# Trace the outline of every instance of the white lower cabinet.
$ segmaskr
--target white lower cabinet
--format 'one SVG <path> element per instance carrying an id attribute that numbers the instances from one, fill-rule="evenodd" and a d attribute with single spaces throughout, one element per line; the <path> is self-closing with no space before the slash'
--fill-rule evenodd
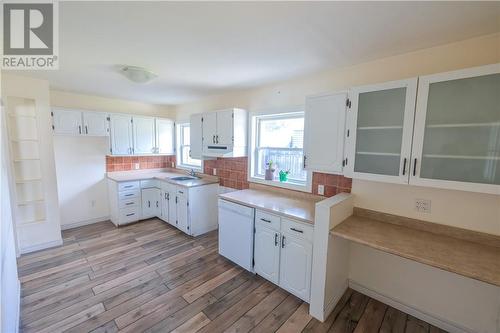
<path id="1" fill-rule="evenodd" d="M 256 273 L 274 283 L 278 285 L 279 281 L 280 255 L 280 244 L 281 236 L 279 232 L 267 227 L 256 225 L 255 228 L 255 241 L 254 256 L 255 264 L 254 268 Z"/>
<path id="2" fill-rule="evenodd" d="M 111 209 L 111 221 L 116 225 L 121 225 L 145 219 L 157 217 L 177 228 L 181 231 L 192 236 L 197 236 L 218 228 L 217 213 L 218 183 L 192 187 L 179 186 L 159 179 L 149 179 L 137 181 L 118 182 L 108 179 L 109 198 Z"/>
<path id="3" fill-rule="evenodd" d="M 312 255 L 312 244 L 306 240 L 295 237 L 286 233 L 283 233 L 282 238 L 280 264 L 280 286 L 289 291 L 298 297 L 306 301 L 309 301 L 310 292 Z"/>
<path id="4" fill-rule="evenodd" d="M 312 243 L 313 227 L 304 223 L 295 221 L 262 211 L 256 210 L 255 228 L 254 267 L 256 273 L 274 283 L 307 302 L 309 302 L 310 295 L 312 260 L 313 247 Z"/>
<path id="5" fill-rule="evenodd" d="M 146 188 L 141 190 L 142 202 L 142 218 L 145 219 L 150 218 L 161 215 L 161 209 L 160 204 L 161 198 L 160 193 L 160 189 L 156 188 Z"/>

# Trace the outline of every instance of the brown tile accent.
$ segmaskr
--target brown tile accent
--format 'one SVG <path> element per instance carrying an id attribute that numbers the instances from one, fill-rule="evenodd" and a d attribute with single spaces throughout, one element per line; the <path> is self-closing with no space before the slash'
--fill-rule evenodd
<path id="1" fill-rule="evenodd" d="M 322 184 L 325 186 L 324 195 L 326 197 L 330 197 L 342 192 L 350 193 L 352 186 L 352 179 L 345 177 L 341 175 L 335 175 L 316 172 L 313 172 L 312 185 L 312 194 L 318 194 L 318 185 Z"/>
<path id="2" fill-rule="evenodd" d="M 213 168 L 217 169 L 217 176 L 219 177 L 221 186 L 229 187 L 237 189 L 245 189 L 249 188 L 249 184 L 247 180 L 247 157 L 240 157 L 236 158 L 217 158 L 217 160 L 208 160 L 204 161 L 204 173 L 209 175 L 213 175 Z"/>
<path id="3" fill-rule="evenodd" d="M 117 156 L 106 156 L 106 172 L 121 171 L 134 170 L 134 164 L 139 162 L 139 169 L 166 168 L 172 167 L 172 162 L 176 164 L 176 155 L 165 156 L 167 155 L 160 156 L 123 156 L 125 157 Z"/>

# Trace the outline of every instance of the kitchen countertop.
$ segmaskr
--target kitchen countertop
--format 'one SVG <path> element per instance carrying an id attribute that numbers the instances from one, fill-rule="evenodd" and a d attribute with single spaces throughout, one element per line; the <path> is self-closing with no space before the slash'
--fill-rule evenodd
<path id="1" fill-rule="evenodd" d="M 194 187 L 218 183 L 219 181 L 217 177 L 209 176 L 204 176 L 199 179 L 180 181 L 176 181 L 169 178 L 181 176 L 188 176 L 188 174 L 175 171 L 167 169 L 151 169 L 147 170 L 124 171 L 112 172 L 107 172 L 107 178 L 117 182 L 136 181 L 152 179 L 155 179 L 167 182 L 173 184 L 186 187 Z"/>
<path id="2" fill-rule="evenodd" d="M 330 234 L 396 255 L 468 277 L 498 286 L 500 286 L 500 247 L 493 246 L 488 244 L 461 239 L 433 232 L 420 230 L 406 226 L 376 220 L 366 217 L 353 215 L 332 229 Z M 469 232 L 464 229 L 464 233 Z"/>
<path id="3" fill-rule="evenodd" d="M 249 189 L 220 194 L 219 193 L 219 198 L 229 201 L 256 208 L 280 215 L 303 222 L 311 224 L 314 224 L 315 204 L 322 199 L 309 199 L 301 198 L 301 199 L 289 197 L 277 192 L 257 190 Z"/>

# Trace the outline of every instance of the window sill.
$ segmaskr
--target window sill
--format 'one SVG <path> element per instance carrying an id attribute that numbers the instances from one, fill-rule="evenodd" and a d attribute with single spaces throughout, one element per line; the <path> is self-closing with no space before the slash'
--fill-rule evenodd
<path id="1" fill-rule="evenodd" d="M 249 176 L 248 181 L 265 185 L 283 188 L 298 191 L 311 193 L 311 186 L 312 185 L 307 182 L 304 184 L 295 183 L 291 182 L 281 182 L 278 180 L 274 180 L 272 181 L 261 178 L 254 177 L 250 177 Z"/>
<path id="2" fill-rule="evenodd" d="M 203 165 L 202 167 L 198 167 L 186 165 L 182 165 L 178 164 L 177 166 L 176 164 L 176 168 L 180 169 L 189 170 L 193 170 L 199 172 L 203 172 Z"/>

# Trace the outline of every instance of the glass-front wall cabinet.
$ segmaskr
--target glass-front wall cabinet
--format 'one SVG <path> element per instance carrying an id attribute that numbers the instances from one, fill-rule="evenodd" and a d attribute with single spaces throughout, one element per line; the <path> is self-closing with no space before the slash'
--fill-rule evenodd
<path id="1" fill-rule="evenodd" d="M 351 150 L 351 170 L 356 178 L 360 178 L 403 183 L 408 182 L 408 173 L 413 125 L 413 121 L 416 91 L 416 79 L 406 80 L 356 88 L 351 91 L 352 103 L 351 107 L 353 111 L 348 120 L 349 137 L 347 139 L 348 145 L 347 150 Z M 349 170 L 349 159 L 346 166 Z"/>
<path id="2" fill-rule="evenodd" d="M 499 193 L 500 173 L 500 64 L 471 69 L 422 77 L 419 82 L 419 91 L 416 114 L 413 153 L 413 162 L 417 167 L 409 183 L 427 185 L 444 185 L 444 187 Z"/>

